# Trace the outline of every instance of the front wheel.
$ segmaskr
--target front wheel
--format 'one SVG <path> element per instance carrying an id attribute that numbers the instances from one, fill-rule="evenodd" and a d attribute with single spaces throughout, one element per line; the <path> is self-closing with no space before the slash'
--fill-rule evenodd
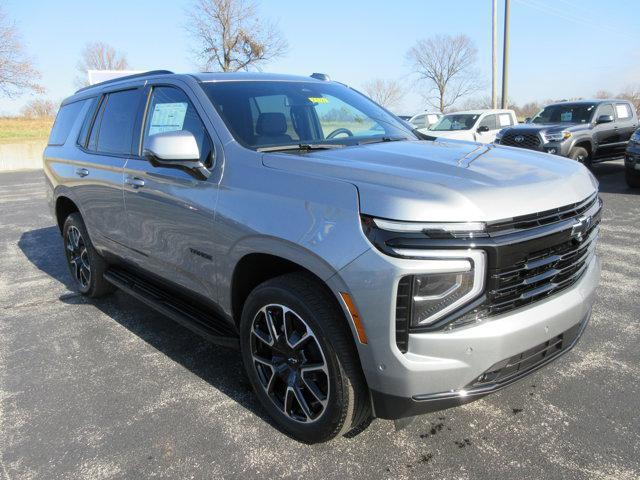
<path id="1" fill-rule="evenodd" d="M 588 167 L 592 166 L 591 165 L 591 160 L 588 152 L 585 148 L 581 147 L 573 147 L 570 151 L 568 157 L 569 158 L 577 161 Z"/>
<path id="2" fill-rule="evenodd" d="M 282 430 L 294 438 L 307 443 L 316 443 L 326 441 L 357 428 L 370 418 L 370 409 L 366 385 L 349 328 L 342 313 L 324 287 L 309 275 L 293 272 L 265 282 L 252 291 L 245 303 L 240 326 L 240 336 L 243 362 L 250 381 L 261 403 Z"/>

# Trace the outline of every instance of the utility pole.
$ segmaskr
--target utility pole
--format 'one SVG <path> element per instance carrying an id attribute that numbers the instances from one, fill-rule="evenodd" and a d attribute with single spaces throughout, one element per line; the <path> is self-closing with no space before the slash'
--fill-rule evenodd
<path id="1" fill-rule="evenodd" d="M 509 45 L 509 27 L 510 5 L 510 0 L 505 0 L 505 8 L 504 31 L 503 60 L 502 85 L 502 94 L 501 105 L 504 110 L 508 105 L 508 67 Z"/>
<path id="2" fill-rule="evenodd" d="M 492 95 L 491 100 L 493 109 L 497 109 L 497 39 L 497 0 L 492 0 Z"/>

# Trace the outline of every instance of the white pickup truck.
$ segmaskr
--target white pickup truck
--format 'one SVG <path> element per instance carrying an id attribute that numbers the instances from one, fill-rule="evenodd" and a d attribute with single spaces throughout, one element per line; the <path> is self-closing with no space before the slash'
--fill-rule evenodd
<path id="1" fill-rule="evenodd" d="M 482 143 L 492 143 L 495 139 L 497 132 L 503 128 L 518 124 L 514 110 L 485 109 L 487 110 L 481 110 L 463 111 L 447 114 L 441 117 L 438 122 L 422 132 L 435 137 L 439 137 L 472 141 Z"/>

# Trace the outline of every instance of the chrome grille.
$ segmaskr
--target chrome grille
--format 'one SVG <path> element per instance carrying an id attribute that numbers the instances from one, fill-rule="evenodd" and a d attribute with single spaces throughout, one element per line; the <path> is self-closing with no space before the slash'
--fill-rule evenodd
<path id="1" fill-rule="evenodd" d="M 541 145 L 540 139 L 538 135 L 534 133 L 520 133 L 516 132 L 509 132 L 505 133 L 500 141 L 501 145 L 511 146 L 529 149 L 539 149 Z"/>
<path id="2" fill-rule="evenodd" d="M 586 233 L 583 239 L 572 239 L 565 243 L 530 254 L 526 260 L 511 267 L 496 270 L 490 276 L 490 288 L 487 293 L 488 301 L 486 305 L 486 314 L 492 315 L 502 313 L 531 303 L 558 292 L 574 284 L 583 274 L 595 252 L 596 241 L 599 230 L 597 222 Z"/>

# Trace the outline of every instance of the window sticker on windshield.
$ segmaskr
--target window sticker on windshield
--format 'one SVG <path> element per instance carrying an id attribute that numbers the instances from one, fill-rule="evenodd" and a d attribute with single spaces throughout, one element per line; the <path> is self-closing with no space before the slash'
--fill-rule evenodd
<path id="1" fill-rule="evenodd" d="M 164 132 L 173 131 L 178 131 L 183 129 L 184 122 L 188 106 L 188 102 L 178 102 L 174 103 L 159 103 L 155 105 L 150 124 L 149 131 L 149 135 L 153 135 Z"/>
<path id="2" fill-rule="evenodd" d="M 499 120 L 499 125 L 502 127 L 511 125 L 511 118 L 509 114 L 501 114 L 498 116 Z"/>
<path id="3" fill-rule="evenodd" d="M 561 122 L 571 122 L 572 118 L 572 111 L 564 111 L 566 112 L 561 112 L 560 118 Z"/>
<path id="4" fill-rule="evenodd" d="M 328 99 L 321 97 L 308 97 L 308 100 L 312 102 L 312 103 L 323 104 L 329 103 Z"/>

